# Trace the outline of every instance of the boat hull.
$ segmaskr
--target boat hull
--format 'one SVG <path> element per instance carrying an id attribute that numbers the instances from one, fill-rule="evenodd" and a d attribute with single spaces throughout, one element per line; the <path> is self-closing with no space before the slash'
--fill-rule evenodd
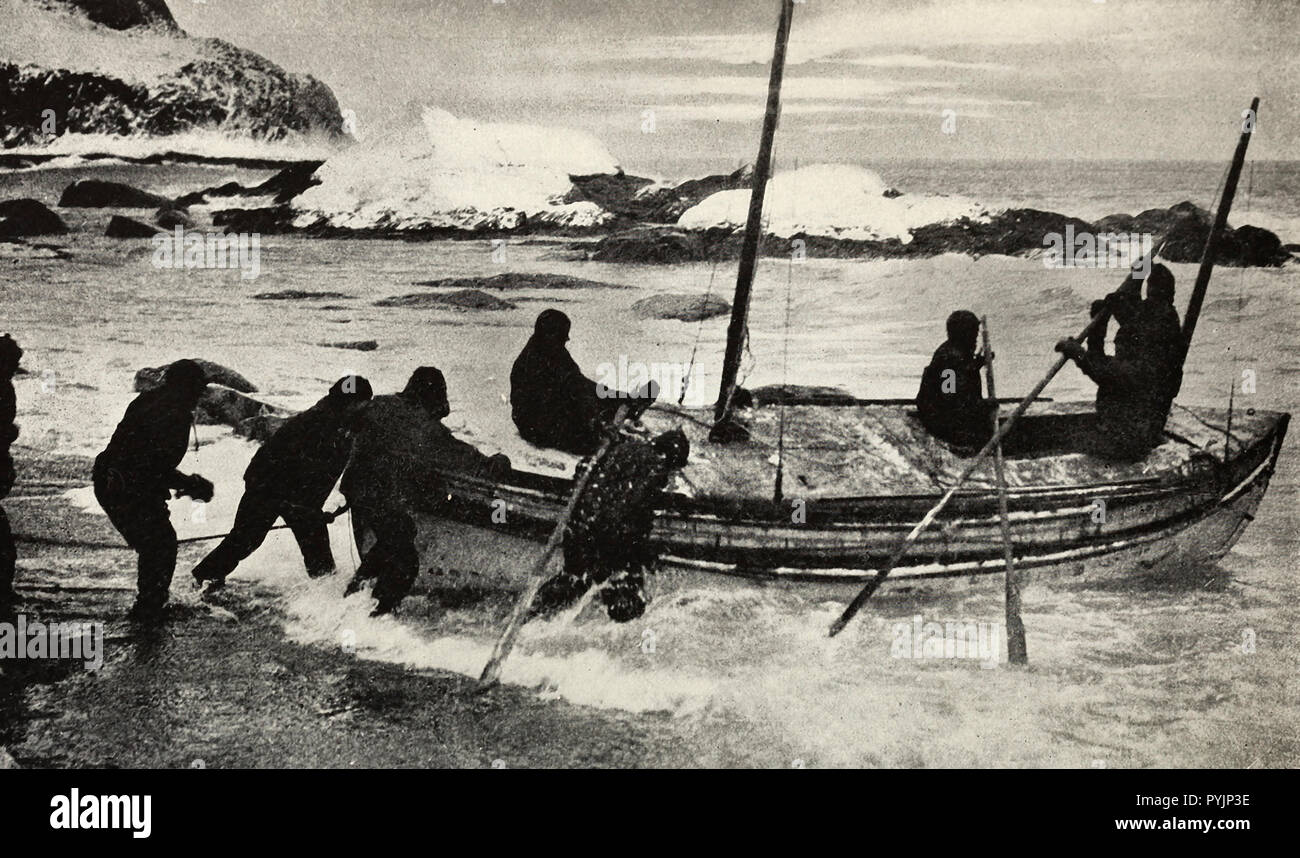
<path id="1" fill-rule="evenodd" d="M 1251 520 L 1267 489 L 1286 431 L 1289 415 L 1277 415 L 1264 431 L 1246 441 L 1231 459 L 1177 476 L 1094 485 L 1016 488 L 1010 495 L 1011 523 L 1017 568 L 1027 581 L 1041 575 L 1062 575 L 1082 582 L 1127 575 L 1193 573 L 1227 554 Z M 793 589 L 837 595 L 855 592 L 885 565 L 902 538 L 938 497 L 901 495 L 837 499 L 808 505 L 804 521 L 787 521 L 784 510 L 727 506 L 678 499 L 661 510 L 652 536 L 662 548 L 662 566 L 654 590 L 700 581 Z M 514 480 L 497 484 L 449 474 L 447 501 L 416 515 L 423 589 L 521 589 L 566 501 L 563 481 Z M 925 534 L 891 574 L 887 588 L 925 588 L 998 574 L 1005 568 L 994 492 L 980 490 L 959 494 L 948 512 Z M 557 555 L 550 572 L 561 570 Z"/>

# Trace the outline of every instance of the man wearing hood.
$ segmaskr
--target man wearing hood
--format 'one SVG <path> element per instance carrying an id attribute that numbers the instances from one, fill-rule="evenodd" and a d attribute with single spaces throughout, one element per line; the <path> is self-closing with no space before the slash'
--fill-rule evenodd
<path id="1" fill-rule="evenodd" d="M 1163 432 L 1171 403 L 1174 366 L 1169 363 L 1172 346 L 1154 334 L 1141 298 L 1141 280 L 1130 276 L 1118 290 L 1092 304 L 1092 316 L 1103 314 L 1103 320 L 1090 331 L 1086 348 L 1069 337 L 1059 341 L 1055 349 L 1073 360 L 1088 377 L 1097 383 L 1095 427 L 1083 440 L 1083 450 L 1098 457 L 1119 462 L 1132 462 L 1143 458 L 1163 440 Z M 1114 355 L 1105 354 L 1105 343 L 1110 316 L 1120 324 L 1114 339 Z M 1177 372 L 1181 376 L 1181 354 L 1179 350 Z"/>
<path id="2" fill-rule="evenodd" d="M 327 395 L 309 409 L 288 419 L 256 453 L 244 474 L 246 490 L 238 508 L 231 531 L 216 548 L 195 567 L 192 573 L 199 585 L 209 580 L 218 588 L 235 568 L 261 545 L 277 518 L 282 518 L 291 530 L 304 558 L 307 574 L 314 578 L 334 573 L 335 567 L 329 543 L 327 524 L 334 519 L 321 509 L 346 466 L 359 417 L 372 396 L 371 386 L 363 376 L 344 376 L 331 387 Z"/>
<path id="3" fill-rule="evenodd" d="M 620 405 L 629 405 L 628 419 L 634 420 L 652 405 L 658 394 L 657 384 L 649 382 L 635 393 L 608 389 L 585 376 L 567 350 L 571 324 L 567 316 L 559 310 L 547 309 L 537 317 L 533 334 L 514 363 L 511 374 L 511 395 L 512 417 L 521 437 L 531 443 L 580 455 L 589 455 L 598 447 L 604 427 L 611 422 Z"/>
<path id="4" fill-rule="evenodd" d="M 924 372 L 916 400 L 920 421 L 934 437 L 964 448 L 981 448 L 992 434 L 991 419 L 997 404 L 983 397 L 980 372 L 986 357 L 975 352 L 981 324 L 975 314 L 967 310 L 957 310 L 948 317 L 946 325 L 948 339 L 936 349 Z"/>
<path id="5" fill-rule="evenodd" d="M 1166 414 L 1181 388 L 1184 347 L 1180 317 L 1174 305 L 1175 291 L 1175 278 L 1171 271 L 1162 264 L 1156 263 L 1145 279 L 1146 297 L 1142 304 L 1141 314 L 1149 351 L 1156 363 L 1163 392 L 1169 403 L 1165 407 Z"/>
<path id="6" fill-rule="evenodd" d="M 439 469 L 497 478 L 510 470 L 510 460 L 502 454 L 487 457 L 471 445 L 456 438 L 440 421 L 451 413 L 443 374 L 433 366 L 416 368 L 401 394 L 374 397 L 363 415 L 355 438 L 352 457 L 340 486 L 351 508 L 358 547 L 364 550 L 361 564 L 346 593 L 358 592 L 368 581 L 375 581 L 371 594 L 377 601 L 375 615 L 393 612 L 409 591 L 418 573 L 418 554 L 415 543 L 416 529 L 411 510 L 435 508 L 444 496 Z M 364 543 L 367 533 L 375 538 L 367 551 Z"/>
<path id="7" fill-rule="evenodd" d="M 130 614 L 136 620 L 153 623 L 161 619 L 167 602 L 177 554 L 177 541 L 167 506 L 170 490 L 204 503 L 213 497 L 213 484 L 199 475 L 187 475 L 176 469 L 186 454 L 195 408 L 206 388 L 205 372 L 192 360 L 179 360 L 167 367 L 160 387 L 140 393 L 127 409 L 105 450 L 95 460 L 93 472 L 94 494 L 113 525 L 138 555 L 137 598 Z"/>
<path id="8" fill-rule="evenodd" d="M 627 436 L 619 437 L 596 467 L 563 535 L 564 571 L 548 581 L 539 589 L 534 615 L 554 612 L 574 603 L 593 586 L 604 585 L 599 594 L 609 617 L 616 622 L 627 622 L 642 616 L 648 599 L 644 591 L 645 575 L 656 570 L 659 552 L 649 538 L 662 495 L 673 473 L 685 466 L 689 455 L 689 442 L 682 430 L 674 429 L 647 441 Z M 579 472 L 592 466 L 586 460 L 579 467 Z"/>
<path id="9" fill-rule="evenodd" d="M 23 351 L 8 333 L 0 337 L 0 500 L 6 498 L 16 479 L 16 471 L 9 447 L 19 434 L 16 422 L 16 394 L 11 380 L 18 370 Z M 13 609 L 18 599 L 13 587 L 16 563 L 16 551 L 7 514 L 0 507 L 0 617 Z"/>

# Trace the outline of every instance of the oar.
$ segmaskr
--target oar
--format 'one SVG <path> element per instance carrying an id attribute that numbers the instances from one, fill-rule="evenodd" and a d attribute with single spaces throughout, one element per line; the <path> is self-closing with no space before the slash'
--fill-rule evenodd
<path id="1" fill-rule="evenodd" d="M 835 636 L 847 625 L 890 573 L 915 540 L 935 519 L 946 506 L 957 491 L 982 463 L 987 455 L 992 452 L 1019 419 L 1070 359 L 1062 353 L 1056 360 L 1048 372 L 1020 402 L 993 436 L 970 461 L 954 483 L 938 502 L 902 541 L 882 570 L 868 582 L 836 621 L 830 626 L 830 636 Z M 1096 326 L 1109 317 L 1109 308 L 1103 308 L 1074 339 L 1077 343 L 1084 341 Z M 1150 253 L 1148 259 L 1154 259 L 1163 242 Z M 1131 272 L 1125 283 L 1133 278 Z"/>
<path id="2" fill-rule="evenodd" d="M 1027 649 L 1024 626 L 1020 613 L 1020 590 L 1014 563 L 1014 556 L 1009 519 L 1008 502 L 1002 446 L 998 441 L 994 449 L 995 471 L 998 489 L 999 515 L 1004 548 L 1005 578 L 1005 615 L 1007 634 L 1008 661 L 1013 664 L 1022 665 L 1027 664 Z M 988 397 L 996 401 L 993 361 L 987 318 L 981 320 Z M 991 413 L 992 426 L 996 433 L 998 426 L 998 416 L 996 406 Z"/>
<path id="3" fill-rule="evenodd" d="M 547 578 L 546 571 L 552 557 L 562 543 L 565 530 L 597 467 L 606 454 L 623 423 L 628 411 L 628 405 L 620 405 L 614 417 L 612 425 L 586 470 L 576 482 L 565 509 L 553 529 L 542 554 L 532 568 L 529 578 L 479 679 L 479 689 L 486 689 L 497 683 L 504 662 L 511 652 L 520 629 L 526 620 L 528 612 L 541 586 Z"/>

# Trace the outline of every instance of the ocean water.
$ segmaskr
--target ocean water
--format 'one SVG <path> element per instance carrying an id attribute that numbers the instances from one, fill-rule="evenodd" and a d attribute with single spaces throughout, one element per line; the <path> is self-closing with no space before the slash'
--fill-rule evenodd
<path id="1" fill-rule="evenodd" d="M 1008 669 L 1002 648 L 984 659 L 913 658 L 895 644 L 916 619 L 981 623 L 995 631 L 1003 616 L 998 583 L 927 595 L 883 594 L 840 638 L 826 639 L 825 629 L 842 605 L 813 597 L 732 586 L 702 586 L 657 598 L 641 620 L 620 627 L 590 608 L 527 627 L 504 678 L 540 694 L 662 725 L 703 749 L 699 765 L 825 766 L 1293 766 L 1300 762 L 1300 624 L 1296 501 L 1300 464 L 1291 438 L 1257 519 L 1221 567 L 1193 581 L 1136 581 L 1100 588 L 1044 579 L 1025 588 L 1030 669 Z M 157 269 L 149 242 L 102 239 L 104 211 L 64 211 L 75 232 L 59 240 L 71 260 L 9 260 L 0 271 L 4 323 L 28 350 L 18 388 L 22 444 L 91 453 L 102 447 L 129 399 L 133 371 L 191 355 L 234 366 L 259 385 L 266 400 L 298 409 L 312 403 L 339 375 L 361 372 L 383 393 L 398 389 L 414 366 L 434 363 L 447 373 L 454 412 L 448 423 L 467 439 L 489 447 L 511 431 L 506 400 L 509 367 L 541 308 L 558 306 L 574 319 L 572 352 L 589 374 L 620 360 L 694 366 L 692 389 L 714 395 L 727 319 L 696 324 L 637 320 L 629 307 L 654 292 L 730 294 L 735 265 L 622 266 L 572 261 L 561 243 L 512 241 L 502 250 L 487 241 L 320 240 L 264 235 L 259 276 L 250 282 L 234 271 Z M 1082 327 L 1089 303 L 1119 283 L 1123 271 L 1048 269 L 1038 260 L 949 256 L 913 261 L 763 260 L 755 289 L 745 383 L 833 384 L 872 397 L 909 397 L 952 309 L 968 308 L 989 318 L 1002 395 L 1025 393 L 1052 362 L 1052 343 Z M 509 599 L 491 597 L 448 606 L 415 595 L 397 618 L 370 619 L 364 601 L 340 596 L 356 555 L 341 522 L 333 532 L 340 577 L 308 583 L 290 538 L 276 534 L 232 579 L 273 587 L 286 609 L 286 633 L 310 646 L 355 646 L 360 657 L 477 675 Z M 1300 402 L 1300 267 L 1219 270 L 1210 288 L 1180 401 L 1222 406 L 1237 383 L 1236 406 L 1295 411 Z M 1209 164 L 935 165 L 870 165 L 895 187 L 1094 216 L 1192 200 L 1208 206 L 1223 167 Z M 509 293 L 515 310 L 475 313 L 373 306 L 378 298 L 420 291 L 413 281 L 508 271 L 565 273 L 625 288 Z M 220 167 L 108 168 L 97 166 L 0 174 L 0 199 L 30 194 L 51 203 L 71 178 L 106 175 L 166 193 L 263 175 Z M 219 494 L 200 523 L 178 501 L 173 517 L 182 536 L 219 531 L 231 518 L 251 446 L 216 427 L 202 427 L 202 448 L 183 466 L 214 478 Z M 1272 225 L 1286 242 L 1300 239 L 1300 165 L 1258 165 L 1232 221 Z M 1047 391 L 1054 398 L 1090 398 L 1090 384 L 1068 367 Z M 348 297 L 315 301 L 257 301 L 251 295 L 287 289 L 340 292 Z M 193 599 L 182 579 L 202 549 L 188 549 L 179 566 L 176 598 Z M 321 344 L 368 339 L 379 341 L 374 352 L 344 350 Z M 1195 266 L 1173 265 L 1183 302 Z M 68 496 L 69 513 L 92 506 L 85 491 Z M 1241 389 L 1244 371 L 1253 373 L 1253 393 Z"/>

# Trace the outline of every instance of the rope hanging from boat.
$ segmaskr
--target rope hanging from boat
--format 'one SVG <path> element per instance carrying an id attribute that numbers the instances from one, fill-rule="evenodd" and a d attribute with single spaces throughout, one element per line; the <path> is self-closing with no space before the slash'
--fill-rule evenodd
<path id="1" fill-rule="evenodd" d="M 786 406 L 788 377 L 788 356 L 790 336 L 790 324 L 792 300 L 792 281 L 794 257 L 792 252 L 788 261 L 788 267 L 783 340 L 781 398 L 780 397 L 776 472 L 773 499 L 775 505 L 779 505 L 783 498 L 783 471 L 785 451 Z"/>
<path id="2" fill-rule="evenodd" d="M 702 312 L 697 323 L 697 329 L 689 363 L 678 399 L 677 406 L 682 406 L 690 384 L 706 316 Z M 713 261 L 703 306 L 707 308 L 712 293 L 719 260 L 715 257 Z"/>
<path id="3" fill-rule="evenodd" d="M 1238 357 L 1234 352 L 1231 363 L 1232 367 L 1229 392 L 1228 409 L 1225 427 L 1224 450 L 1224 463 L 1228 462 L 1231 456 L 1230 446 L 1233 439 L 1231 431 L 1234 413 L 1235 396 L 1238 374 Z M 1240 325 L 1245 303 L 1245 289 L 1246 267 L 1242 265 L 1239 270 L 1237 305 L 1237 323 Z M 1247 177 L 1247 187 L 1245 197 L 1245 215 L 1249 217 L 1253 190 L 1254 161 L 1251 160 Z M 1227 350 L 1232 351 L 1231 343 Z"/>

